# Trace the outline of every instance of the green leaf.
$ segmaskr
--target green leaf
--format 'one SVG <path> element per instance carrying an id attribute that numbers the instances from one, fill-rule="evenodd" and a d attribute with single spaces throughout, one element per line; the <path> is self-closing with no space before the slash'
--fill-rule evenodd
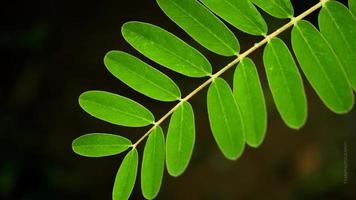
<path id="1" fill-rule="evenodd" d="M 295 62 L 286 44 L 280 38 L 274 38 L 268 42 L 264 50 L 263 59 L 270 89 L 277 108 L 284 122 L 290 127 L 294 129 L 300 129 L 304 124 L 307 117 L 307 102 L 302 79 Z"/>
<path id="2" fill-rule="evenodd" d="M 93 133 L 89 134 L 83 135 L 75 139 L 72 143 L 72 148 L 74 152 L 82 156 L 91 157 L 98 157 L 109 156 L 113 155 L 118 154 L 128 149 L 131 145 L 131 141 L 121 136 L 111 134 L 101 133 Z"/>
<path id="3" fill-rule="evenodd" d="M 356 16 L 356 0 L 350 0 L 348 1 L 349 9 L 355 18 Z"/>
<path id="4" fill-rule="evenodd" d="M 207 6 L 211 10 L 220 17 L 225 20 L 238 29 L 244 32 L 254 35 L 267 35 L 267 25 L 263 18 L 253 4 L 248 0 L 201 0 L 201 2 Z"/>
<path id="5" fill-rule="evenodd" d="M 203 46 L 209 50 L 218 54 L 225 56 L 230 56 L 238 54 L 240 48 L 238 41 L 232 32 L 215 16 L 206 8 L 200 3 L 196 0 L 157 0 L 158 4 L 165 14 L 195 40 Z"/>
<path id="6" fill-rule="evenodd" d="M 157 195 L 160 189 L 163 176 L 164 169 L 165 151 L 165 147 L 163 131 L 160 127 L 156 127 L 150 134 L 148 138 L 144 149 L 142 165 L 141 172 L 141 187 L 143 195 L 146 199 L 154 199 Z"/>
<path id="7" fill-rule="evenodd" d="M 141 22 L 128 22 L 123 25 L 122 30 L 122 34 L 126 41 L 132 45 L 136 49 L 144 55 L 159 64 L 179 73 L 192 77 L 202 77 L 210 75 L 212 72 L 212 68 L 208 60 L 199 52 L 177 37 L 163 29 L 157 26 Z"/>
<path id="8" fill-rule="evenodd" d="M 322 8 L 318 19 L 320 31 L 332 47 L 342 64 L 347 74 L 353 88 L 356 91 L 356 31 L 356 20 L 349 11 L 344 5 L 338 2 L 334 1 L 328 1 Z"/>
<path id="9" fill-rule="evenodd" d="M 191 106 L 188 102 L 183 102 L 172 115 L 169 125 L 166 142 L 166 161 L 168 173 L 172 176 L 176 177 L 180 175 L 184 172 L 188 165 L 191 158 L 194 146 L 195 140 L 195 128 L 194 115 L 193 110 Z"/>
<path id="10" fill-rule="evenodd" d="M 294 13 L 294 10 L 290 0 L 251 0 L 251 1 L 263 10 L 272 16 L 283 19 L 284 18 L 289 18 L 293 17 Z"/>
<path id="11" fill-rule="evenodd" d="M 332 111 L 336 113 L 346 113 L 352 108 L 354 100 L 353 93 L 340 62 L 326 40 L 310 22 L 302 20 L 295 25 L 292 31 L 292 46 L 297 58 L 306 77 L 318 95 L 327 107 Z"/>
<path id="12" fill-rule="evenodd" d="M 114 184 L 112 196 L 113 200 L 128 200 L 131 193 L 135 184 L 137 174 L 138 162 L 138 153 L 136 149 L 134 148 L 125 156 L 117 173 Z"/>
<path id="13" fill-rule="evenodd" d="M 234 76 L 234 85 L 233 89 L 235 98 L 237 104 L 240 109 L 244 124 L 245 130 L 245 136 L 247 144 L 253 147 L 257 147 L 261 145 L 265 136 L 267 124 L 267 115 L 266 106 L 261 84 L 258 75 L 254 62 L 250 58 L 246 58 L 241 60 L 235 71 Z"/>
<path id="14" fill-rule="evenodd" d="M 236 160 L 239 156 L 240 157 L 244 149 L 244 145 L 245 141 L 243 124 L 240 112 L 232 92 L 228 84 L 224 80 L 220 78 L 216 78 L 211 84 L 208 90 L 207 100 L 208 112 L 209 117 L 210 125 L 214 138 L 225 157 L 232 160 Z"/>
<path id="15" fill-rule="evenodd" d="M 103 91 L 88 91 L 81 94 L 79 98 L 79 103 L 82 109 L 94 117 L 113 124 L 131 127 L 140 127 L 155 123 L 154 122 L 154 117 L 152 113 L 144 107 L 136 102 L 132 100 L 122 96 L 107 92 Z"/>
<path id="16" fill-rule="evenodd" d="M 105 56 L 104 61 L 105 65 L 110 72 L 117 78 L 135 90 L 147 96 L 157 100 L 164 101 L 174 101 L 180 99 L 181 95 L 180 91 L 176 84 L 167 76 L 161 72 L 137 58 L 127 53 L 120 51 L 109 51 Z"/>

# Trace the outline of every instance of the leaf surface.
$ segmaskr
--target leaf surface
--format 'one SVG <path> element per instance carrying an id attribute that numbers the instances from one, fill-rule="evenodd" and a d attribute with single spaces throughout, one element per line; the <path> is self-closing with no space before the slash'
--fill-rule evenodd
<path id="1" fill-rule="evenodd" d="M 243 124 L 240 112 L 230 87 L 224 80 L 220 78 L 216 78 L 210 85 L 208 90 L 207 101 L 208 113 L 209 117 L 210 125 L 214 138 L 225 157 L 232 160 L 236 160 L 239 156 L 240 157 L 243 151 L 245 141 Z"/>
<path id="2" fill-rule="evenodd" d="M 251 1 L 263 10 L 272 16 L 283 19 L 284 18 L 289 18 L 293 17 L 294 13 L 294 10 L 290 0 L 251 0 Z"/>
<path id="3" fill-rule="evenodd" d="M 349 11 L 344 5 L 336 1 L 329 1 L 324 5 L 319 14 L 319 18 L 318 19 L 320 31 L 332 47 L 335 53 L 341 62 L 347 74 L 349 80 L 354 90 L 356 90 L 356 25 L 356 20 Z"/>
<path id="4" fill-rule="evenodd" d="M 218 54 L 225 56 L 230 56 L 234 55 L 238 53 L 240 48 L 238 41 L 232 32 L 214 15 L 206 8 L 200 3 L 196 0 L 157 0 L 158 4 L 165 14 L 195 40 L 203 46 L 209 50 Z"/>
<path id="5" fill-rule="evenodd" d="M 254 35 L 267 35 L 267 25 L 263 18 L 253 4 L 248 0 L 201 0 L 202 3 L 219 16 L 241 31 Z"/>
<path id="6" fill-rule="evenodd" d="M 122 34 L 126 41 L 132 45 L 136 49 L 144 55 L 159 64 L 179 73 L 192 77 L 202 77 L 210 75 L 212 71 L 212 68 L 209 62 L 202 54 L 174 35 L 159 27 L 154 25 L 142 22 L 126 22 L 122 28 Z"/>
<path id="7" fill-rule="evenodd" d="M 195 128 L 194 115 L 193 110 L 191 106 L 188 102 L 183 102 L 173 114 L 170 121 L 166 141 L 167 145 L 166 150 L 166 157 L 167 169 L 169 174 L 176 177 L 182 174 L 187 167 L 191 158 L 194 146 L 195 140 Z"/>
<path id="8" fill-rule="evenodd" d="M 336 113 L 346 113 L 352 108 L 354 100 L 353 93 L 340 62 L 331 48 L 325 39 L 315 27 L 309 21 L 301 20 L 293 27 L 292 34 L 292 46 L 297 58 L 306 77 L 318 95 L 327 107 L 332 111 Z"/>
<path id="9" fill-rule="evenodd" d="M 120 51 L 109 51 L 105 56 L 104 61 L 105 65 L 110 72 L 117 78 L 135 90 L 147 96 L 157 100 L 164 101 L 174 101 L 179 99 L 181 95 L 180 91 L 177 85 L 167 76 L 161 72 L 137 58 L 127 53 Z"/>
<path id="10" fill-rule="evenodd" d="M 255 64 L 250 58 L 245 58 L 241 60 L 235 71 L 234 76 L 234 85 L 233 89 L 234 95 L 242 116 L 245 129 L 245 136 L 247 144 L 253 147 L 258 147 L 262 143 L 265 136 L 267 124 L 267 115 L 266 106 L 261 84 L 258 75 Z"/>
<path id="11" fill-rule="evenodd" d="M 270 40 L 264 49 L 263 60 L 268 81 L 277 109 L 285 123 L 290 127 L 294 129 L 300 129 L 304 124 L 307 117 L 307 102 L 302 79 L 295 62 L 286 44 L 280 38 L 275 38 Z"/>
<path id="12" fill-rule="evenodd" d="M 116 176 L 113 189 L 112 196 L 113 200 L 128 200 L 132 192 L 133 188 L 135 184 L 137 174 L 138 162 L 138 153 L 136 149 L 132 149 L 125 157 L 122 162 Z"/>
<path id="13" fill-rule="evenodd" d="M 355 18 L 356 16 L 356 0 L 350 0 L 348 1 L 349 9 Z"/>
<path id="14" fill-rule="evenodd" d="M 98 157 L 109 156 L 113 155 L 118 154 L 128 149 L 131 145 L 131 141 L 121 136 L 111 134 L 103 133 L 92 133 L 83 135 L 75 139 L 72 143 L 72 147 L 74 152 L 82 156 L 91 157 Z"/>
<path id="15" fill-rule="evenodd" d="M 144 107 L 136 102 L 132 100 L 122 96 L 108 92 L 102 91 L 88 91 L 81 94 L 79 98 L 79 103 L 82 109 L 94 117 L 113 124 L 131 127 L 140 127 L 148 125 L 154 123 L 154 117 L 152 113 Z"/>
<path id="16" fill-rule="evenodd" d="M 163 176 L 164 169 L 165 151 L 165 145 L 163 132 L 161 128 L 157 126 L 150 134 L 148 138 L 144 149 L 142 165 L 141 172 L 141 187 L 143 195 L 146 199 L 154 199 L 157 195 L 160 189 Z"/>

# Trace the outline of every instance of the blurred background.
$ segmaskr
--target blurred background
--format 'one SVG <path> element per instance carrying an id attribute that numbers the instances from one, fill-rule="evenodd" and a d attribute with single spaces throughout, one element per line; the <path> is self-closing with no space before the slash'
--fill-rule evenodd
<path id="1" fill-rule="evenodd" d="M 56 1 L 52 0 L 24 1 L 2 1 L 0 8 L 1 23 L 0 28 L 1 81 L 0 90 L 0 199 L 9 200 L 35 200 L 46 199 L 61 200 L 84 199 L 88 200 L 111 199 L 111 192 L 115 175 L 124 155 L 93 159 L 78 156 L 71 151 L 71 141 L 82 134 L 93 132 L 108 132 L 122 135 L 134 141 L 142 135 L 148 128 L 127 128 L 111 125 L 91 117 L 79 108 L 77 101 L 78 97 L 83 91 L 95 89 L 114 92 L 134 99 L 150 109 L 159 118 L 172 107 L 175 103 L 162 103 L 148 98 L 135 92 L 113 77 L 106 69 L 102 61 L 106 52 L 114 49 L 126 51 L 137 56 L 172 77 L 181 88 L 184 96 L 205 80 L 193 79 L 171 72 L 143 57 L 125 42 L 121 36 L 120 29 L 123 23 L 130 20 L 144 21 L 159 25 L 174 33 L 205 54 L 214 66 L 215 72 L 232 59 L 214 55 L 203 48 L 191 39 L 160 11 L 155 1 L 143 0 L 122 1 L 116 0 Z M 328 199 L 356 199 L 355 187 L 356 109 L 345 115 L 336 115 L 326 109 L 304 78 L 307 93 L 309 114 L 307 123 L 300 131 L 288 129 L 277 112 L 267 84 L 263 67 L 261 49 L 250 55 L 255 60 L 263 84 L 268 110 L 268 129 L 265 141 L 258 149 L 247 148 L 241 158 L 234 162 L 226 160 L 217 148 L 209 128 L 206 106 L 206 89 L 191 100 L 196 116 L 197 133 L 196 144 L 191 163 L 186 172 L 180 178 L 171 178 L 166 172 L 158 199 L 201 200 L 220 199 L 224 200 L 241 199 Z M 238 37 L 243 51 L 263 38 L 250 36 L 231 28 Z M 319 1 L 317 0 L 293 1 L 297 15 Z M 271 32 L 288 21 L 275 19 L 263 13 Z M 142 199 L 138 177 L 131 199 Z M 231 83 L 233 69 L 223 75 Z M 289 43 L 290 31 L 280 35 Z M 308 17 L 315 25 L 317 13 Z M 142 156 L 143 144 L 138 148 Z M 163 123 L 163 129 L 167 129 L 167 123 Z"/>

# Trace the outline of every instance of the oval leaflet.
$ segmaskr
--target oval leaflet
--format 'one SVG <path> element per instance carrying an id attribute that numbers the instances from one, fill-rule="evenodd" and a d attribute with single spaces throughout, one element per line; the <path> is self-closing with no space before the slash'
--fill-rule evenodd
<path id="1" fill-rule="evenodd" d="M 122 34 L 126 41 L 132 45 L 137 50 L 147 57 L 159 64 L 172 70 L 187 76 L 194 77 L 202 77 L 210 75 L 212 71 L 212 68 L 208 60 L 198 51 L 174 35 L 159 27 L 154 25 L 142 22 L 127 22 L 122 27 Z"/>
<path id="2" fill-rule="evenodd" d="M 121 136 L 111 134 L 103 133 L 93 133 L 89 134 L 83 135 L 73 140 L 72 145 L 73 151 L 79 155 L 83 156 L 92 157 L 98 157 L 109 156 L 113 155 L 118 154 L 128 149 L 132 144 L 130 140 Z"/>
<path id="3" fill-rule="evenodd" d="M 82 109 L 94 117 L 113 124 L 131 127 L 139 127 L 146 126 L 150 124 L 154 123 L 154 117 L 152 113 L 144 107 L 136 102 L 128 98 L 115 94 L 109 92 L 101 91 L 88 91 L 81 94 L 79 98 L 79 103 Z"/>
<path id="4" fill-rule="evenodd" d="M 127 53 L 120 51 L 109 51 L 105 56 L 104 61 L 105 65 L 110 72 L 117 78 L 135 90 L 147 96 L 157 100 L 164 101 L 174 101 L 180 99 L 181 95 L 180 91 L 177 85 L 167 76 L 161 72 L 137 58 Z"/>

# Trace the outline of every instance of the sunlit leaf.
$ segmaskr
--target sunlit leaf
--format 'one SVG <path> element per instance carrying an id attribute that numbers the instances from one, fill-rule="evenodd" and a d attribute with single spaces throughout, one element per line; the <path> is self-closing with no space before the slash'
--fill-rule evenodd
<path id="1" fill-rule="evenodd" d="M 267 25 L 262 16 L 250 1 L 251 0 L 201 0 L 201 2 L 207 6 L 211 10 L 219 16 L 231 24 L 238 29 L 247 33 L 254 35 L 266 35 L 267 31 Z"/>
<path id="2" fill-rule="evenodd" d="M 329 109 L 336 113 L 346 113 L 352 108 L 354 100 L 353 93 L 340 62 L 326 40 L 310 22 L 302 20 L 295 25 L 292 31 L 292 46 L 297 58 L 306 77 L 320 98 Z"/>
<path id="3" fill-rule="evenodd" d="M 234 76 L 234 86 L 233 88 L 235 99 L 241 112 L 245 129 L 245 138 L 247 144 L 253 147 L 258 147 L 262 143 L 265 136 L 267 124 L 267 114 L 264 96 L 263 93 L 262 88 L 255 65 L 251 59 L 247 58 L 241 60 L 235 71 Z"/>
<path id="4" fill-rule="evenodd" d="M 160 189 L 163 176 L 164 169 L 165 151 L 165 145 L 163 132 L 161 128 L 157 126 L 150 134 L 148 138 L 144 149 L 142 165 L 141 172 L 141 187 L 143 195 L 146 199 L 154 199 L 157 195 Z"/>
<path id="5" fill-rule="evenodd" d="M 242 154 L 244 147 L 245 141 L 243 124 L 240 112 L 232 92 L 229 85 L 224 80 L 220 78 L 216 78 L 211 84 L 208 89 L 207 102 L 210 125 L 214 138 L 225 157 L 232 160 L 236 160 Z"/>
<path id="6" fill-rule="evenodd" d="M 95 117 L 102 120 L 113 124 L 126 126 L 131 127 L 140 127 L 148 125 L 154 123 L 154 117 L 152 113 L 144 107 L 136 102 L 132 100 L 122 96 L 115 94 L 103 91 L 88 91 L 81 94 L 79 98 L 79 103 L 83 110 Z"/>
<path id="7" fill-rule="evenodd" d="M 251 1 L 263 10 L 272 16 L 276 17 L 277 18 L 289 18 L 293 17 L 294 13 L 294 10 L 290 0 L 251 0 Z"/>
<path id="8" fill-rule="evenodd" d="M 332 47 L 342 64 L 347 74 L 349 80 L 354 90 L 356 90 L 356 38 L 356 20 L 349 11 L 344 5 L 336 1 L 328 1 L 323 7 L 319 15 L 318 19 L 320 31 Z"/>
<path id="9" fill-rule="evenodd" d="M 188 165 L 191 158 L 195 141 L 195 128 L 194 115 L 193 110 L 191 106 L 188 102 L 183 102 L 173 114 L 171 118 L 168 130 L 166 142 L 166 160 L 168 173 L 173 176 L 178 176 L 182 174 Z"/>
<path id="10" fill-rule="evenodd" d="M 137 174 L 138 162 L 138 153 L 136 149 L 134 148 L 127 154 L 123 160 L 117 173 L 115 179 L 112 195 L 113 200 L 128 200 L 135 184 Z"/>
<path id="11" fill-rule="evenodd" d="M 172 70 L 191 77 L 203 77 L 211 74 L 212 69 L 208 60 L 199 52 L 172 34 L 157 26 L 151 24 L 140 22 L 126 22 L 122 28 L 122 34 L 127 42 L 128 42 L 136 49 L 147 57 L 161 65 L 162 65 Z"/>
<path id="12" fill-rule="evenodd" d="M 157 100 L 164 101 L 174 101 L 179 99 L 181 95 L 180 91 L 176 84 L 167 76 L 139 59 L 127 53 L 120 51 L 110 51 L 105 55 L 104 62 L 107 68 L 113 75 L 133 89 L 147 96 Z"/>
<path id="13" fill-rule="evenodd" d="M 277 108 L 284 122 L 291 128 L 297 129 L 303 126 L 307 117 L 307 102 L 302 79 L 295 62 L 286 44 L 280 38 L 274 38 L 268 42 L 264 50 L 263 59 L 270 89 Z"/>
<path id="14" fill-rule="evenodd" d="M 232 32 L 215 16 L 206 8 L 200 3 L 196 0 L 157 0 L 157 3 L 167 16 L 179 26 L 188 34 L 195 40 L 203 46 L 211 51 L 221 55 L 228 56 L 236 55 L 239 51 L 239 44 L 236 38 Z"/>
<path id="15" fill-rule="evenodd" d="M 93 133 L 89 134 L 83 135 L 75 139 L 72 143 L 72 147 L 74 152 L 82 156 L 93 157 L 98 157 L 109 156 L 113 155 L 118 154 L 128 149 L 131 145 L 131 141 L 121 136 L 111 134 L 103 133 Z"/>

